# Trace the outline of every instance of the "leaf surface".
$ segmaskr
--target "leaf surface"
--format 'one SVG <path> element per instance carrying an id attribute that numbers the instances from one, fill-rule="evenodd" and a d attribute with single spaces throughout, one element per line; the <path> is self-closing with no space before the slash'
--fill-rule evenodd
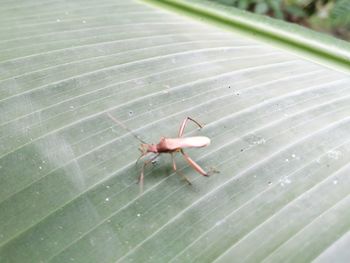
<path id="1" fill-rule="evenodd" d="M 0 262 L 221 262 L 307 262 L 314 260 L 324 262 L 328 259 L 349 259 L 347 248 L 350 223 L 349 171 L 350 149 L 350 79 L 348 73 L 335 70 L 254 38 L 249 38 L 144 2 L 130 1 L 27 1 L 4 1 L 0 13 Z M 207 171 L 217 171 L 210 178 L 197 174 L 179 154 L 176 159 L 178 170 L 191 181 L 191 186 L 173 171 L 170 155 L 164 154 L 146 169 L 143 194 L 136 182 L 141 170 L 136 165 L 139 141 L 108 117 L 108 112 L 147 142 L 157 143 L 162 136 L 176 137 L 183 118 L 190 116 L 205 126 L 201 130 L 189 123 L 184 136 L 206 136 L 212 140 L 206 148 L 190 149 L 186 152 Z"/>

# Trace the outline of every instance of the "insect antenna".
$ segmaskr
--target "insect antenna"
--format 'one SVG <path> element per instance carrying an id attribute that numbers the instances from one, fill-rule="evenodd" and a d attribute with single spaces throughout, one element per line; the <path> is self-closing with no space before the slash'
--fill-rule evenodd
<path id="1" fill-rule="evenodd" d="M 112 120 L 123 128 L 131 134 L 142 143 L 144 144 L 148 144 L 143 140 L 141 139 L 139 135 L 136 134 L 131 130 L 124 124 L 118 120 L 108 112 L 107 114 Z"/>

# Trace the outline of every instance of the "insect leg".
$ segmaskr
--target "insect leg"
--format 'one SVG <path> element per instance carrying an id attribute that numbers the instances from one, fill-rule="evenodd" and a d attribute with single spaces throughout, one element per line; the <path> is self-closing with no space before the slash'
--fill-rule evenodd
<path id="1" fill-rule="evenodd" d="M 148 153 L 141 154 L 138 158 L 135 163 L 135 165 L 136 167 L 140 159 L 148 155 L 149 154 L 151 154 L 151 152 L 146 152 Z"/>
<path id="2" fill-rule="evenodd" d="M 142 167 L 140 177 L 139 175 L 138 183 L 140 183 L 140 188 L 142 193 L 143 186 L 144 176 L 144 170 L 148 164 L 149 164 L 157 158 L 160 154 L 161 153 L 157 153 L 156 155 L 151 158 L 151 159 L 144 162 Z"/>
<path id="3" fill-rule="evenodd" d="M 188 121 L 189 120 L 190 120 L 197 124 L 201 129 L 202 127 L 202 125 L 195 120 L 189 117 L 186 117 L 182 123 L 182 126 L 181 124 L 179 132 L 178 137 L 182 137 L 184 130 Z"/>
<path id="4" fill-rule="evenodd" d="M 171 153 L 172 158 L 173 166 L 174 171 L 187 181 L 188 184 L 191 185 L 191 183 L 185 175 L 184 175 L 179 171 L 177 169 L 175 160 L 174 155 L 175 154 Z"/>
<path id="5" fill-rule="evenodd" d="M 199 173 L 204 176 L 209 176 L 209 174 L 208 174 L 194 161 L 182 150 L 181 151 L 181 152 L 185 158 L 188 163 Z"/>

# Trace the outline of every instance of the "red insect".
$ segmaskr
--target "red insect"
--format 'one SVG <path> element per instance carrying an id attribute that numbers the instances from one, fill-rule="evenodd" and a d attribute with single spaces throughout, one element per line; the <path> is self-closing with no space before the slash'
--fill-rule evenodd
<path id="1" fill-rule="evenodd" d="M 161 137 L 161 138 L 158 144 L 149 144 L 144 142 L 140 137 L 135 134 L 122 123 L 115 118 L 109 113 L 107 113 L 110 118 L 128 131 L 139 140 L 142 142 L 139 149 L 141 151 L 141 155 L 138 160 L 143 157 L 151 153 L 155 153 L 155 156 L 148 160 L 144 162 L 139 178 L 139 182 L 143 185 L 144 175 L 144 171 L 145 167 L 157 158 L 160 154 L 165 153 L 170 153 L 172 157 L 173 168 L 175 172 L 179 174 L 190 184 L 191 184 L 189 180 L 177 170 L 174 154 L 180 152 L 184 157 L 187 162 L 199 173 L 204 176 L 210 176 L 203 169 L 184 152 L 183 148 L 199 148 L 204 147 L 210 144 L 210 138 L 202 136 L 191 137 L 187 137 L 183 138 L 184 130 L 188 121 L 192 121 L 196 124 L 202 129 L 202 125 L 193 119 L 189 117 L 185 118 L 180 127 L 178 135 L 178 138 L 171 138 Z"/>

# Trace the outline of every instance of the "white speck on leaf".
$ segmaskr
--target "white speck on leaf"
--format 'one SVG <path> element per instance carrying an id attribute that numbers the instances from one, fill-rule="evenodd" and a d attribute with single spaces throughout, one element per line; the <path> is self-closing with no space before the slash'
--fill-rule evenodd
<path id="1" fill-rule="evenodd" d="M 56 19 L 56 22 L 60 22 L 61 20 L 60 19 Z"/>
<path id="2" fill-rule="evenodd" d="M 279 181 L 281 186 L 284 186 L 286 184 L 290 184 L 291 182 L 291 180 L 287 177 L 281 177 Z"/>
<path id="3" fill-rule="evenodd" d="M 107 203 L 109 200 L 108 196 L 105 200 Z"/>
<path id="4" fill-rule="evenodd" d="M 266 142 L 267 141 L 263 138 L 261 138 L 255 142 L 254 143 L 259 145 L 260 144 L 265 144 Z"/>
<path id="5" fill-rule="evenodd" d="M 248 135 L 244 138 L 246 142 L 247 141 L 250 145 L 258 145 L 265 144 L 266 142 L 266 140 L 262 137 L 258 135 L 254 134 L 250 134 Z"/>
<path id="6" fill-rule="evenodd" d="M 333 150 L 329 151 L 328 151 L 327 155 L 329 158 L 337 160 L 338 159 L 341 157 L 342 153 L 341 151 Z"/>
<path id="7" fill-rule="evenodd" d="M 139 213 L 138 212 L 137 217 L 140 217 L 142 215 Z"/>

